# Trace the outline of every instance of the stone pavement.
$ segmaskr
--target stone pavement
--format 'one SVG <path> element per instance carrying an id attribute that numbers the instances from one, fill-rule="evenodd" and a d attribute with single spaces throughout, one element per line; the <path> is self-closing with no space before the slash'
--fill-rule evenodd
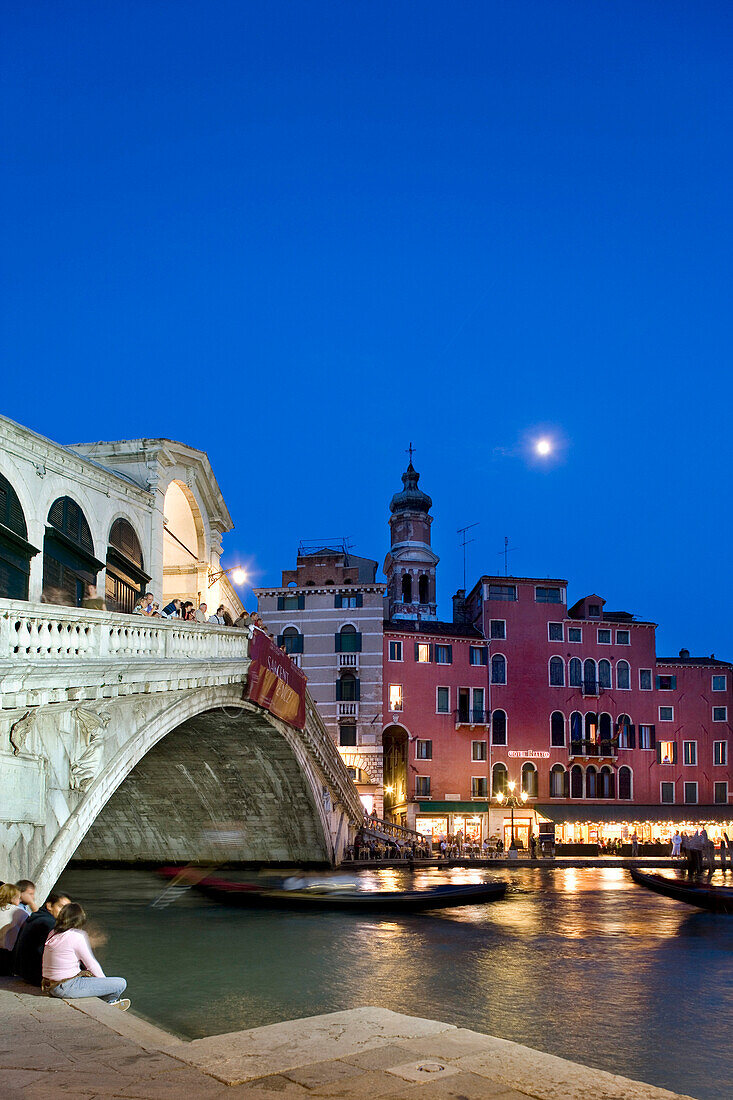
<path id="1" fill-rule="evenodd" d="M 673 1093 L 535 1051 L 521 1045 L 445 1024 L 370 1006 L 186 1042 L 96 999 L 67 1002 L 44 997 L 23 983 L 0 978 L 0 1098 L 4 1100 L 43 1100 L 60 1097 L 88 1100 L 113 1097 L 147 1100 L 207 1100 L 233 1098 L 253 1100 L 287 1100 L 310 1097 L 356 1100 L 662 1100 L 691 1100 Z"/>

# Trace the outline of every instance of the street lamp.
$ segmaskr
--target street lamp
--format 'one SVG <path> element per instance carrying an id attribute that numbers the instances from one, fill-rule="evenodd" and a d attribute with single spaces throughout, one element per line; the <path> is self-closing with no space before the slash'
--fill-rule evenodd
<path id="1" fill-rule="evenodd" d="M 511 810 L 511 843 L 510 848 L 516 850 L 516 841 L 514 827 L 514 810 L 525 805 L 529 796 L 523 789 L 518 797 L 515 793 L 516 787 L 516 781 L 510 780 L 507 785 L 509 794 L 499 790 L 496 796 L 497 800 L 502 806 L 506 804 Z"/>
<path id="2" fill-rule="evenodd" d="M 232 567 L 228 569 L 215 572 L 209 569 L 208 578 L 208 588 L 211 588 L 213 584 L 223 576 L 231 574 L 231 578 L 235 585 L 240 585 L 244 584 L 247 578 L 244 570 L 240 567 Z"/>

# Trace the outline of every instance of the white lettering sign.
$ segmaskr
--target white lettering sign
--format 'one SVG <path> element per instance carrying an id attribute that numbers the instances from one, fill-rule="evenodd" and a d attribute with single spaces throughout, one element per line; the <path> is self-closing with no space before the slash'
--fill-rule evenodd
<path id="1" fill-rule="evenodd" d="M 550 751 L 524 750 L 511 750 L 507 753 L 509 757 L 516 758 L 522 757 L 530 759 L 550 759 Z"/>

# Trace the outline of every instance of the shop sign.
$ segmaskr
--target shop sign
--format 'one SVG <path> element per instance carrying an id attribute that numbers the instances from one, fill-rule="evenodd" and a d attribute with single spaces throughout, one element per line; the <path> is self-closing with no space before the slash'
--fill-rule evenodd
<path id="1" fill-rule="evenodd" d="M 243 697 L 267 710 L 277 717 L 302 730 L 305 726 L 305 712 L 306 678 L 297 666 L 274 643 L 262 630 L 255 629 L 250 645 L 251 662 Z"/>
<path id="2" fill-rule="evenodd" d="M 511 750 L 507 753 L 509 757 L 514 758 L 522 757 L 530 759 L 550 759 L 550 751 L 526 750 Z"/>

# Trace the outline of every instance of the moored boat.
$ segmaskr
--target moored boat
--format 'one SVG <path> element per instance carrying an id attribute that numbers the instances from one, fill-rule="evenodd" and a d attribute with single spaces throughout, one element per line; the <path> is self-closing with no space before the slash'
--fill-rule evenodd
<path id="1" fill-rule="evenodd" d="M 711 911 L 720 913 L 733 914 L 733 887 L 723 886 L 715 886 L 705 882 L 684 881 L 671 879 L 659 874 L 645 872 L 630 867 L 630 875 L 637 884 L 664 896 Z"/>

